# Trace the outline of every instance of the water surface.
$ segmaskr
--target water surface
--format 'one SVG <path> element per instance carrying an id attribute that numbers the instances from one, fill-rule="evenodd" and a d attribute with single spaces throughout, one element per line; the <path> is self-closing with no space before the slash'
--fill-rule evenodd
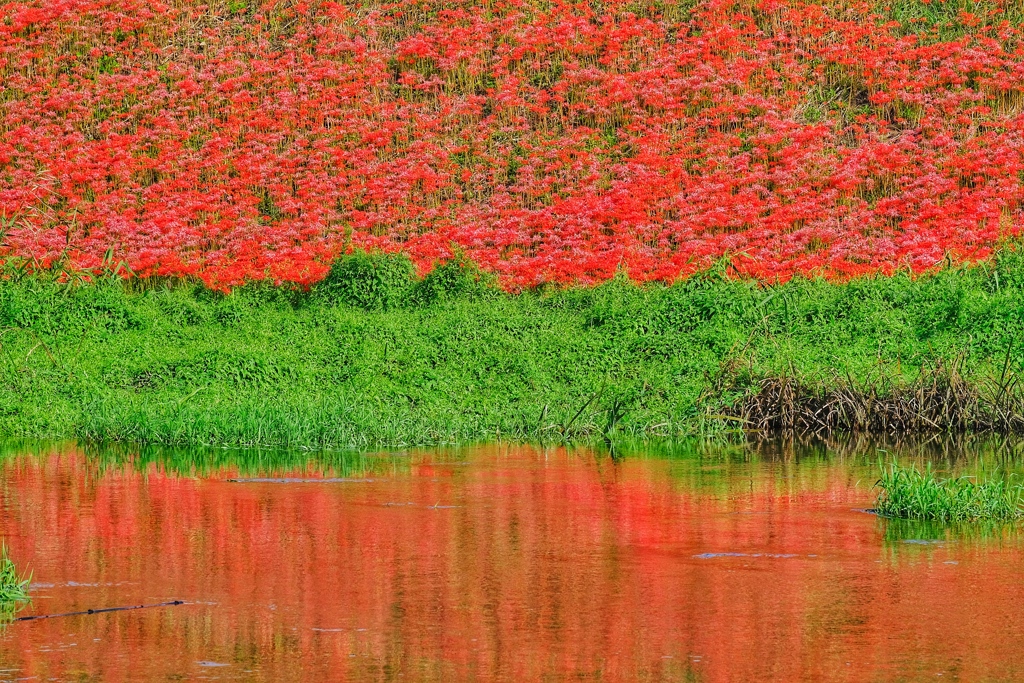
<path id="1" fill-rule="evenodd" d="M 0 529 L 15 559 L 34 573 L 33 603 L 19 614 L 43 614 L 177 600 L 185 605 L 10 624 L 0 635 L 0 680 L 117 681 L 218 679 L 228 681 L 725 681 L 1024 680 L 1024 548 L 1012 528 L 952 530 L 894 523 L 871 515 L 877 453 L 701 452 L 612 458 L 588 451 L 499 445 L 458 451 L 334 457 L 210 454 L 197 458 L 56 446 L 15 448 L 0 459 Z"/>

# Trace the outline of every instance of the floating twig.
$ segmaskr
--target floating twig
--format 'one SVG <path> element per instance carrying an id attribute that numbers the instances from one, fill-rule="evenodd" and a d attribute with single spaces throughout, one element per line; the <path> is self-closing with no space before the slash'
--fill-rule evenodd
<path id="1" fill-rule="evenodd" d="M 27 621 L 48 619 L 53 618 L 95 614 L 109 612 L 124 611 L 169 606 L 173 606 L 185 604 L 185 602 L 180 600 L 172 601 L 154 604 L 115 607 L 95 609 L 91 609 L 82 611 L 43 615 L 34 615 L 15 618 L 13 621 Z"/>
<path id="2" fill-rule="evenodd" d="M 275 483 L 279 484 L 298 483 L 370 483 L 374 481 L 373 479 L 347 478 L 232 478 L 224 480 L 231 483 Z"/>

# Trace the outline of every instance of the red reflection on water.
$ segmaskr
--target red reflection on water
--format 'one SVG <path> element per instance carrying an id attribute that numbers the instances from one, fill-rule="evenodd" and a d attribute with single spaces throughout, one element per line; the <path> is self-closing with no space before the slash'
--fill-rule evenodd
<path id="1" fill-rule="evenodd" d="M 1011 679 L 1023 674 L 1021 553 L 1016 542 L 885 543 L 883 521 L 853 509 L 869 505 L 871 472 L 841 463 L 702 465 L 696 461 L 628 460 L 620 463 L 556 451 L 491 447 L 468 453 L 468 463 L 449 464 L 417 456 L 408 470 L 367 483 L 239 483 L 99 467 L 77 452 L 9 460 L 3 468 L 0 522 L 15 559 L 35 571 L 34 613 L 47 613 L 183 599 L 186 606 L 17 623 L 0 636 L 0 679 L 22 677 L 115 681 L 211 678 L 266 681 L 369 680 L 732 680 Z"/>

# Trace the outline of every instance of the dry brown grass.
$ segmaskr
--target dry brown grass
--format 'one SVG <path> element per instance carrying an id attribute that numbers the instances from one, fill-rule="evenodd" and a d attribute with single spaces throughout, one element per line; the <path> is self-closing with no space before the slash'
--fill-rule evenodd
<path id="1" fill-rule="evenodd" d="M 722 414 L 741 421 L 745 429 L 759 432 L 827 435 L 836 432 L 879 434 L 913 434 L 991 432 L 1005 434 L 1024 434 L 1024 388 L 1017 373 L 1010 371 L 1008 362 L 999 375 L 965 375 L 963 358 L 938 363 L 923 368 L 912 380 L 885 374 L 861 381 L 837 374 L 817 380 L 793 374 L 760 378 L 743 389 L 724 381 L 721 386 L 730 393 L 740 392 L 740 398 L 722 409 Z"/>

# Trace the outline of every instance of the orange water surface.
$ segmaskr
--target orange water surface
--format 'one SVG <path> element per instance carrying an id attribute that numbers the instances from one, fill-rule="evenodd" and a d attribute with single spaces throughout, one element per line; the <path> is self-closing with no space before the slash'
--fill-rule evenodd
<path id="1" fill-rule="evenodd" d="M 918 532 L 868 514 L 877 465 L 851 458 L 629 457 L 619 460 L 584 451 L 500 445 L 445 453 L 419 452 L 387 456 L 386 464 L 332 481 L 310 481 L 330 474 L 312 466 L 255 472 L 215 466 L 198 473 L 155 463 L 109 462 L 67 445 L 7 456 L 0 463 L 0 532 L 17 564 L 33 572 L 32 602 L 18 616 L 184 600 L 175 606 L 11 623 L 0 634 L 0 680 L 89 681 L 243 680 L 248 681 L 799 681 L 1024 680 L 1024 549 L 1012 529 L 986 533 Z"/>

